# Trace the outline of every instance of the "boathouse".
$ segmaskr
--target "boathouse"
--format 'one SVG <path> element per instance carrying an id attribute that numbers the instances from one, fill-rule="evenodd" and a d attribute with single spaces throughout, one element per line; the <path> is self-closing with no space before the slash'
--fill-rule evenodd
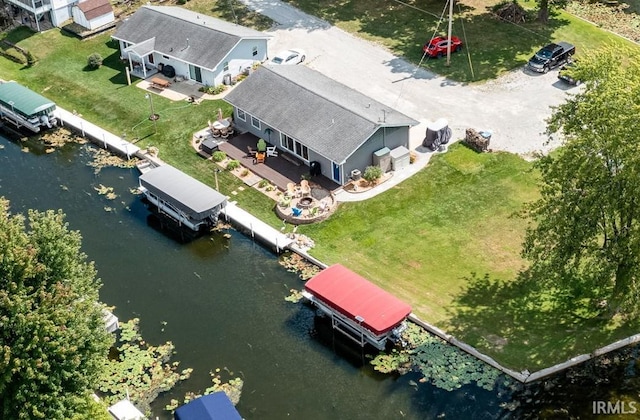
<path id="1" fill-rule="evenodd" d="M 56 124 L 57 120 L 54 114 L 56 108 L 56 104 L 50 100 L 13 81 L 0 83 L 0 115 L 2 119 L 9 122 L 18 128 L 25 127 L 32 131 L 37 133 L 43 128 L 51 128 Z"/>
<path id="2" fill-rule="evenodd" d="M 174 420 L 242 420 L 242 418 L 227 395 L 221 391 L 199 397 L 176 409 L 174 416 Z"/>
<path id="3" fill-rule="evenodd" d="M 161 213 L 169 216 L 181 225 L 185 226 L 194 231 L 198 231 L 212 226 L 216 223 L 221 210 L 226 206 L 227 198 L 212 188 L 169 165 L 162 165 L 146 172 L 139 177 L 140 189 L 145 196 L 157 209 Z"/>
<path id="4" fill-rule="evenodd" d="M 325 314 L 331 318 L 333 328 L 343 333 L 349 338 L 363 346 L 367 342 L 380 350 L 384 350 L 388 340 L 397 341 L 399 335 L 406 326 L 405 321 L 411 310 L 410 306 L 362 277 L 339 264 L 335 264 L 327 268 L 306 282 L 303 293 L 305 297 Z"/>

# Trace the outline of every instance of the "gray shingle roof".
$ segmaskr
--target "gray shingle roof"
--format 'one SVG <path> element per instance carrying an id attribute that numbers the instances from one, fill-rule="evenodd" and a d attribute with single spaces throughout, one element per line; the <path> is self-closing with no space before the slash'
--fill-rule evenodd
<path id="1" fill-rule="evenodd" d="M 143 174 L 139 177 L 140 184 L 156 195 L 164 200 L 169 202 L 192 218 L 197 220 L 201 220 L 209 216 L 212 211 L 218 206 L 225 203 L 227 198 L 214 189 L 171 166 L 167 165 L 162 165 L 151 170 Z"/>
<path id="2" fill-rule="evenodd" d="M 208 69 L 212 69 L 216 67 L 241 39 L 268 39 L 270 35 L 208 16 L 196 13 L 179 7 L 167 6 L 143 6 L 118 26 L 113 38 L 136 44 L 155 37 L 155 51 L 168 56 Z"/>
<path id="3" fill-rule="evenodd" d="M 418 125 L 417 121 L 369 97 L 358 92 L 303 65 L 296 66 L 262 66 L 225 96 L 225 100 L 234 106 L 241 109 L 299 141 L 318 153 L 338 163 L 342 162 L 356 150 L 376 131 L 381 127 L 397 127 Z"/>

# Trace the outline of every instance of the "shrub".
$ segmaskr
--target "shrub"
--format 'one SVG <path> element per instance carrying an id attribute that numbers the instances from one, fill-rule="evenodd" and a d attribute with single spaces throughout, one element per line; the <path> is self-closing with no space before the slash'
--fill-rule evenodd
<path id="1" fill-rule="evenodd" d="M 379 178 L 381 178 L 383 174 L 382 169 L 378 166 L 368 166 L 365 170 L 362 176 L 367 182 L 371 184 L 375 184 L 377 182 Z"/>
<path id="2" fill-rule="evenodd" d="M 291 199 L 287 197 L 283 197 L 278 203 L 279 206 L 283 208 L 285 208 L 289 207 L 291 203 Z"/>
<path id="3" fill-rule="evenodd" d="M 249 170 L 245 168 L 244 171 L 243 169 L 240 175 L 242 177 L 247 177 L 245 176 L 249 175 Z"/>
<path id="4" fill-rule="evenodd" d="M 87 64 L 90 69 L 98 69 L 103 63 L 103 57 L 98 53 L 93 53 L 88 57 L 87 62 Z"/>
<path id="5" fill-rule="evenodd" d="M 230 171 L 231 171 L 240 167 L 240 162 L 237 160 L 230 160 L 227 164 L 226 169 Z"/>
<path id="6" fill-rule="evenodd" d="M 227 86 L 223 85 L 214 86 L 206 85 L 199 88 L 199 91 L 209 94 L 215 95 L 223 92 L 226 90 Z"/>
<path id="7" fill-rule="evenodd" d="M 212 155 L 212 157 L 213 161 L 218 162 L 220 162 L 224 160 L 227 156 L 225 152 L 221 151 L 215 151 Z"/>
<path id="8" fill-rule="evenodd" d="M 32 66 L 36 63 L 36 59 L 34 55 L 29 51 L 25 51 L 27 52 L 23 54 L 25 55 L 27 61 L 27 65 L 30 67 Z"/>
<path id="9" fill-rule="evenodd" d="M 261 179 L 258 184 L 258 188 L 264 188 L 268 186 L 270 184 L 268 180 L 264 179 Z"/>

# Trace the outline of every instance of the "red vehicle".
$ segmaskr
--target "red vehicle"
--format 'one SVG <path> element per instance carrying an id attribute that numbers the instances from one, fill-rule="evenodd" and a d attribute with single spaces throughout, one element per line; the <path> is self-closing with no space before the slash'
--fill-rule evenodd
<path id="1" fill-rule="evenodd" d="M 449 43 L 449 39 L 443 36 L 439 36 L 432 38 L 429 42 L 424 45 L 423 50 L 429 57 L 436 58 L 442 57 L 447 54 L 447 50 Z M 457 36 L 451 36 L 451 52 L 455 52 L 459 51 L 462 47 L 462 42 Z"/>

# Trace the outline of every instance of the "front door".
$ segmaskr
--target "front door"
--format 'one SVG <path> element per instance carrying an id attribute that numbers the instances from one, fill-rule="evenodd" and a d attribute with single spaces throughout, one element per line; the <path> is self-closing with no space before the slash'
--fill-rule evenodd
<path id="1" fill-rule="evenodd" d="M 191 79 L 196 81 L 202 84 L 202 80 L 201 71 L 200 67 L 197 67 L 190 64 L 189 66 L 190 78 Z"/>
<path id="2" fill-rule="evenodd" d="M 334 162 L 333 161 L 332 166 L 333 180 L 340 184 L 340 165 L 339 165 Z"/>

